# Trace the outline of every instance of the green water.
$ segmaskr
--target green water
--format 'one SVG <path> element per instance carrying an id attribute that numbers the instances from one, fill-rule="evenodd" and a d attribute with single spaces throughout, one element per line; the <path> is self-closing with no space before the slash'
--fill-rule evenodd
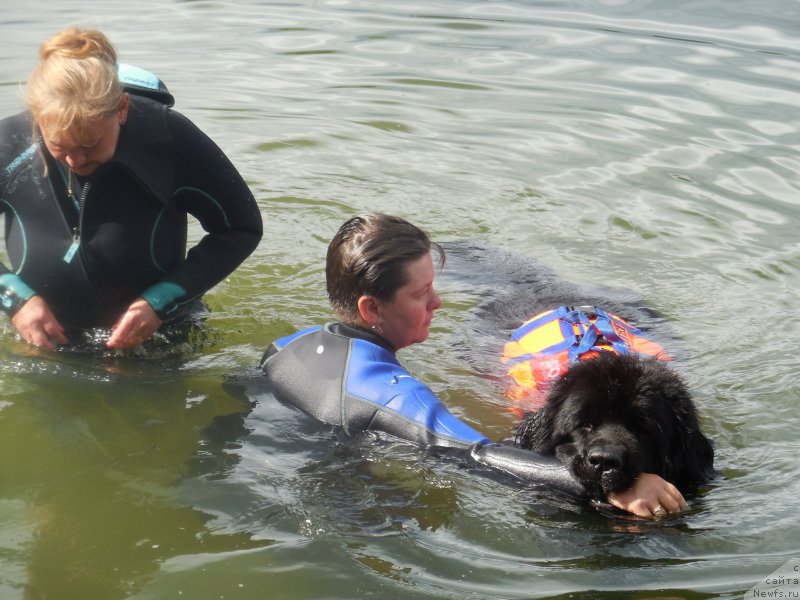
<path id="1" fill-rule="evenodd" d="M 158 72 L 177 98 L 176 106 L 218 141 L 252 186 L 266 223 L 263 243 L 242 267 L 209 294 L 211 341 L 194 351 L 135 357 L 38 352 L 15 340 L 5 318 L 0 343 L 0 599 L 220 598 L 742 598 L 769 573 L 800 557 L 797 499 L 800 492 L 796 295 L 799 288 L 800 12 L 795 2 L 646 1 L 556 2 L 445 0 L 427 3 L 334 1 L 260 2 L 162 1 L 140 6 L 105 1 L 64 3 L 35 0 L 0 12 L 0 115 L 20 110 L 19 83 L 31 71 L 39 43 L 67 24 L 102 27 L 117 44 L 122 60 Z M 695 394 L 705 431 L 715 440 L 720 480 L 697 498 L 684 518 L 652 524 L 514 488 L 412 447 L 373 439 L 352 440 L 317 426 L 280 404 L 259 386 L 252 369 L 273 338 L 329 318 L 322 269 L 327 242 L 343 219 L 363 210 L 395 212 L 425 227 L 439 241 L 491 249 L 478 260 L 454 260 L 437 283 L 444 302 L 426 344 L 404 351 L 400 359 L 466 421 L 498 440 L 509 435 L 514 419 L 494 382 L 478 374 L 491 369 L 493 346 L 474 314 L 485 297 L 519 294 L 533 260 L 572 282 L 632 291 L 664 315 L 677 364 Z"/>

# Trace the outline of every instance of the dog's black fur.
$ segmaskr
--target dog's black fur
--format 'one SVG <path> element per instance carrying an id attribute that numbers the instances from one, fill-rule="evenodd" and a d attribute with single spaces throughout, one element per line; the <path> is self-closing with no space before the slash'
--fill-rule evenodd
<path id="1" fill-rule="evenodd" d="M 557 457 L 584 485 L 592 496 L 603 500 L 609 493 L 627 490 L 639 474 L 645 472 L 658 474 L 686 493 L 713 476 L 713 446 L 700 429 L 692 399 L 681 378 L 665 363 L 656 359 L 602 352 L 597 358 L 577 362 L 555 382 L 549 392 L 545 406 L 524 418 L 516 430 L 517 442 L 521 447 Z"/>
<path id="2" fill-rule="evenodd" d="M 568 467 L 596 498 L 604 500 L 609 492 L 626 490 L 640 472 L 656 473 L 686 493 L 714 477 L 712 444 L 699 428 L 695 408 L 689 392 L 677 372 L 662 361 L 613 354 L 605 351 L 602 356 L 574 364 L 551 388 L 545 407 L 523 419 L 517 429 L 517 443 L 524 448 L 555 456 Z M 670 351 L 673 357 L 683 354 L 678 341 L 672 338 L 668 322 L 635 294 L 574 284 L 563 279 L 552 271 L 524 257 L 479 244 L 448 244 L 448 271 L 456 290 L 480 295 L 481 301 L 468 328 L 482 335 L 462 342 L 464 355 L 477 371 L 502 382 L 503 376 L 487 366 L 486 356 L 499 356 L 508 334 L 533 315 L 563 305 L 585 305 L 603 308 L 644 329 L 655 340 L 672 340 Z"/>

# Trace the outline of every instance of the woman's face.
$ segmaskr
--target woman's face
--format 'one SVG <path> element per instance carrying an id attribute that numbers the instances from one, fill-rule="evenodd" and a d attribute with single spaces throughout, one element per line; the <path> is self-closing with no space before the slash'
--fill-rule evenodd
<path id="1" fill-rule="evenodd" d="M 62 133 L 49 133 L 45 122 L 39 124 L 45 146 L 52 156 L 65 164 L 75 173 L 80 176 L 88 176 L 95 172 L 100 165 L 110 160 L 114 155 L 119 137 L 121 125 L 127 117 L 127 96 L 124 96 L 118 113 L 112 116 L 99 118 L 81 127 L 74 125 Z"/>
<path id="2" fill-rule="evenodd" d="M 441 306 L 441 299 L 435 291 L 433 283 L 435 273 L 431 255 L 429 252 L 406 265 L 405 269 L 408 280 L 406 284 L 397 290 L 392 300 L 388 302 L 376 301 L 379 318 L 378 331 L 391 343 L 396 351 L 415 343 L 420 343 L 426 340 L 429 334 L 429 329 L 435 310 Z"/>

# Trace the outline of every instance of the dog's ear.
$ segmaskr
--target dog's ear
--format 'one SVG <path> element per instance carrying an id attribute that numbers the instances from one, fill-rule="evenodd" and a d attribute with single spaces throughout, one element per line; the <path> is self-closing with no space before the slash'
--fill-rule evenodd
<path id="1" fill-rule="evenodd" d="M 682 438 L 681 450 L 675 465 L 675 480 L 679 488 L 690 490 L 711 479 L 714 475 L 713 463 L 714 459 L 714 450 L 711 441 L 700 431 L 699 427 L 695 427 L 691 430 L 684 432 Z"/>
<path id="2" fill-rule="evenodd" d="M 674 412 L 675 422 L 673 433 L 672 447 L 676 450 L 667 459 L 668 479 L 673 482 L 682 490 L 690 490 L 714 477 L 714 451 L 712 443 L 702 432 L 699 425 L 694 404 L 689 394 L 685 391 L 685 396 L 681 395 L 678 399 L 676 408 Z"/>
<path id="3" fill-rule="evenodd" d="M 528 450 L 545 454 L 551 454 L 554 450 L 553 437 L 555 412 L 549 405 L 545 405 L 544 407 L 533 413 L 528 413 L 517 426 L 515 430 L 515 443 L 522 448 Z"/>

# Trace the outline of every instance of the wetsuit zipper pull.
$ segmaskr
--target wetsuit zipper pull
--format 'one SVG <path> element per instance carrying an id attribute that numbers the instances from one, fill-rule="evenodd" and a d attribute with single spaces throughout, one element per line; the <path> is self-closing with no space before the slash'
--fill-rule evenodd
<path id="1" fill-rule="evenodd" d="M 80 236 L 78 227 L 73 227 L 73 237 L 72 242 L 68 249 L 63 258 L 64 262 L 69 263 L 71 262 L 79 247 Z"/>
<path id="2" fill-rule="evenodd" d="M 84 204 L 90 186 L 88 181 L 84 186 L 79 199 L 79 206 L 78 225 L 72 228 L 73 239 L 63 258 L 64 262 L 70 263 L 76 254 L 80 244 L 80 229 Z"/>

